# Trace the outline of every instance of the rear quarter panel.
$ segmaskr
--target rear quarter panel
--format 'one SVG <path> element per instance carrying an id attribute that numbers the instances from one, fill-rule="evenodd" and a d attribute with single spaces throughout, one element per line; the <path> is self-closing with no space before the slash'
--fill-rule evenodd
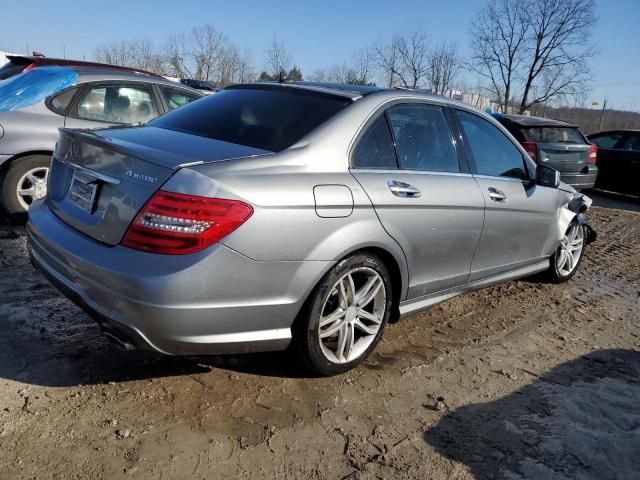
<path id="1" fill-rule="evenodd" d="M 340 172 L 317 172 L 309 169 L 300 152 L 280 153 L 272 158 L 237 160 L 201 165 L 179 171 L 163 188 L 174 191 L 198 189 L 196 194 L 241 200 L 252 205 L 255 214 L 237 230 L 221 241 L 226 246 L 254 260 L 263 262 L 280 261 L 336 261 L 357 250 L 369 248 L 382 248 L 394 257 L 403 278 L 403 289 L 407 283 L 408 274 L 404 254 L 399 246 L 383 229 L 364 190 L 348 171 Z M 343 185 L 349 189 L 353 197 L 353 208 L 348 216 L 324 219 L 317 214 L 313 188 L 318 185 Z"/>
<path id="2" fill-rule="evenodd" d="M 0 154 L 13 156 L 31 152 L 53 152 L 58 136 L 58 128 L 64 127 L 64 117 L 48 110 L 43 103 L 31 107 L 15 111 L 5 112 L 0 112 L 0 124 L 5 132 L 0 141 Z"/>

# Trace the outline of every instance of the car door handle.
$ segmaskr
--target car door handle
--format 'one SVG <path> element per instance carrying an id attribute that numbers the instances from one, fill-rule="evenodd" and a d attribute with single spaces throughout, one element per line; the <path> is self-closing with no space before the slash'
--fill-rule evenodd
<path id="1" fill-rule="evenodd" d="M 502 191 L 497 189 L 493 187 L 489 187 L 488 189 L 489 195 L 490 198 L 495 201 L 505 201 L 507 200 L 507 196 Z"/>
<path id="2" fill-rule="evenodd" d="M 415 187 L 407 183 L 395 180 L 388 180 L 388 186 L 391 192 L 396 196 L 403 198 L 416 198 L 421 196 L 421 191 Z"/>

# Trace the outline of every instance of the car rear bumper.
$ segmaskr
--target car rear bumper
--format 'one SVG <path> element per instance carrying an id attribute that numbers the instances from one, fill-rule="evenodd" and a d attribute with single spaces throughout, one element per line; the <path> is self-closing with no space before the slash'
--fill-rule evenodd
<path id="1" fill-rule="evenodd" d="M 595 184 L 598 172 L 597 166 L 593 165 L 588 165 L 588 173 L 567 173 L 561 172 L 561 178 L 564 183 L 566 183 L 579 190 L 592 188 Z"/>
<path id="2" fill-rule="evenodd" d="M 152 254 L 117 246 L 113 247 L 94 241 L 66 225 L 51 212 L 44 200 L 30 206 L 28 229 L 30 255 L 33 263 L 58 289 L 92 316 L 101 326 L 104 333 L 125 348 L 145 348 L 168 354 L 195 355 L 281 350 L 287 348 L 291 338 L 291 326 L 307 295 L 316 282 L 334 262 L 256 262 L 220 244 L 195 254 L 172 256 Z"/>

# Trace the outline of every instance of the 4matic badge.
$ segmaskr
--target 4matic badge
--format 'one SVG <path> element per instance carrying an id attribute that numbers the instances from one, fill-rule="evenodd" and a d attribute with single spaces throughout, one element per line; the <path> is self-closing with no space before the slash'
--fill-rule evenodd
<path id="1" fill-rule="evenodd" d="M 134 179 L 143 181 L 149 183 L 155 183 L 159 180 L 157 178 L 146 175 L 141 174 L 137 172 L 131 171 L 133 170 L 127 170 L 126 175 Z"/>

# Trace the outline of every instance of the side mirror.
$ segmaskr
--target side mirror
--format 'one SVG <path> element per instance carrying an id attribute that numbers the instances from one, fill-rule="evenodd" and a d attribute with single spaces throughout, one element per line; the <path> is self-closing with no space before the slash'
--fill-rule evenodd
<path id="1" fill-rule="evenodd" d="M 536 175 L 535 184 L 546 187 L 555 188 L 559 186 L 561 179 L 561 175 L 559 171 L 551 167 L 542 164 L 538 164 L 536 168 Z"/>

